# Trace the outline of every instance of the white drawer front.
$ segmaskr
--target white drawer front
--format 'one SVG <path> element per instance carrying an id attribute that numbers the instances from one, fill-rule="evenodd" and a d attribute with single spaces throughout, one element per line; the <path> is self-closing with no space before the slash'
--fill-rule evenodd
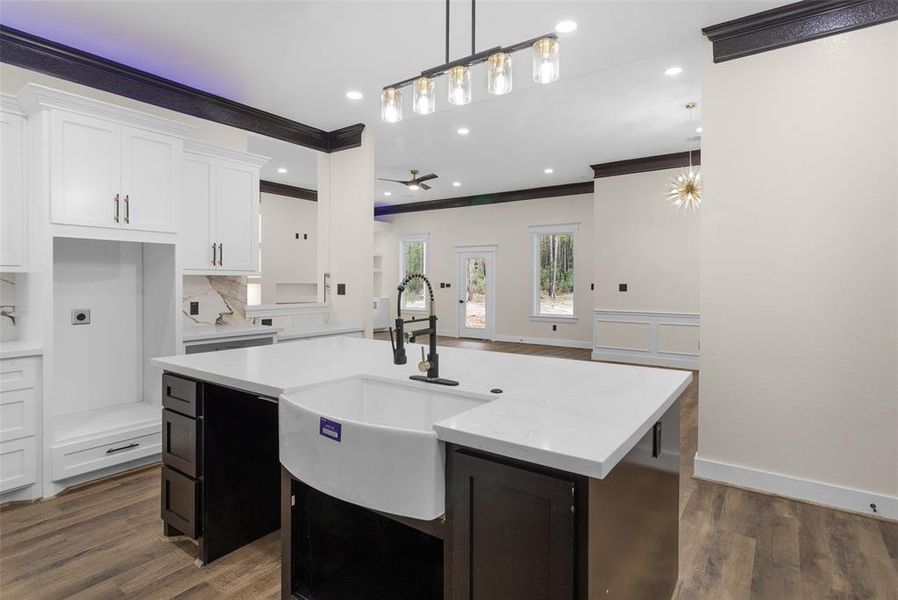
<path id="1" fill-rule="evenodd" d="M 32 388 L 35 386 L 38 359 L 32 358 L 24 358 L 22 359 L 9 359 L 0 361 L 0 392 L 4 392 Z"/>
<path id="2" fill-rule="evenodd" d="M 37 401 L 36 390 L 32 388 L 0 392 L 0 442 L 16 440 L 36 434 Z"/>
<path id="3" fill-rule="evenodd" d="M 152 433 L 140 432 L 125 433 L 114 438 L 110 436 L 95 442 L 84 442 L 63 446 L 57 446 L 52 449 L 53 458 L 52 462 L 53 480 L 58 481 L 137 459 L 161 454 L 161 430 L 157 426 Z"/>
<path id="4" fill-rule="evenodd" d="M 0 492 L 5 492 L 36 483 L 37 479 L 37 456 L 36 437 L 28 438 L 0 443 Z"/>

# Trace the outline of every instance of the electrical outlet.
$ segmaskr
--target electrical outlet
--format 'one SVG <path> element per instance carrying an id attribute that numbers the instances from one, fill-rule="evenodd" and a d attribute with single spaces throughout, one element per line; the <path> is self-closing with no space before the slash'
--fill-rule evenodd
<path id="1" fill-rule="evenodd" d="M 199 313 L 199 302 L 197 301 L 191 301 L 189 305 L 189 315 L 193 316 L 194 315 L 198 315 Z"/>
<path id="2" fill-rule="evenodd" d="M 346 284 L 344 283 L 338 283 L 337 286 L 337 295 L 345 295 L 346 293 Z"/>
<path id="3" fill-rule="evenodd" d="M 304 233 L 303 235 L 303 239 L 306 240 L 308 239 L 308 234 Z"/>
<path id="4" fill-rule="evenodd" d="M 299 233 L 295 233 L 295 239 L 299 239 Z"/>
<path id="5" fill-rule="evenodd" d="M 557 326 L 558 325 L 554 324 L 552 326 L 552 331 L 557 331 Z"/>
<path id="6" fill-rule="evenodd" d="M 445 289 L 446 287 L 446 283 L 444 282 L 440 282 L 440 287 L 441 289 Z"/>
<path id="7" fill-rule="evenodd" d="M 590 290 L 593 291 L 594 291 L 595 287 L 594 288 L 594 283 L 590 283 Z"/>
<path id="8" fill-rule="evenodd" d="M 273 323 L 271 318 L 262 318 L 261 320 L 261 324 L 265 326 L 271 326 Z"/>
<path id="9" fill-rule="evenodd" d="M 628 284 L 624 283 L 620 283 L 619 286 L 619 292 L 627 292 L 628 290 Z"/>
<path id="10" fill-rule="evenodd" d="M 71 325 L 85 325 L 90 324 L 90 309 L 73 309 L 71 312 Z"/>

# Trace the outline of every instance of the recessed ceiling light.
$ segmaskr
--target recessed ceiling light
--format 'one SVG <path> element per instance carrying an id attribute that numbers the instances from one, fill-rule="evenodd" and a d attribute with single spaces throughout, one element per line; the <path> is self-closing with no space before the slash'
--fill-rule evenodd
<path id="1" fill-rule="evenodd" d="M 470 130 L 466 127 L 462 127 L 457 129 L 457 133 L 460 135 L 465 135 L 469 134 Z"/>
<path id="2" fill-rule="evenodd" d="M 699 127 L 696 128 L 696 133 L 702 133 L 703 129 L 700 125 Z"/>
<path id="3" fill-rule="evenodd" d="M 384 191 L 383 194 L 385 196 L 391 196 L 392 194 L 392 192 L 390 191 Z"/>
<path id="4" fill-rule="evenodd" d="M 287 169 L 284 167 L 279 167 L 277 170 L 277 172 L 282 174 L 287 173 Z"/>
<path id="5" fill-rule="evenodd" d="M 359 100 L 363 98 L 363 94 L 359 91 L 351 90 L 346 93 L 346 97 L 351 100 Z"/>
<path id="6" fill-rule="evenodd" d="M 554 173 L 554 169 L 552 168 L 548 168 L 544 169 L 544 171 L 545 174 L 550 174 Z"/>
<path id="7" fill-rule="evenodd" d="M 664 73 L 665 75 L 670 76 L 675 76 L 681 73 L 683 70 L 681 67 L 677 66 L 674 66 L 667 68 Z"/>
<path id="8" fill-rule="evenodd" d="M 570 33 L 576 30 L 578 26 L 576 22 L 571 20 L 565 20 L 557 23 L 555 27 L 555 32 L 563 34 Z"/>
<path id="9" fill-rule="evenodd" d="M 458 187 L 462 184 L 461 183 L 457 181 L 453 181 L 455 182 L 452 182 L 453 187 Z"/>

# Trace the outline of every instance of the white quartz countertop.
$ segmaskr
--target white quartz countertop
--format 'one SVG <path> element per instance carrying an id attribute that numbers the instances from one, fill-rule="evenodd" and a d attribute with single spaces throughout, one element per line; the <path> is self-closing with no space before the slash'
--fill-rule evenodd
<path id="1" fill-rule="evenodd" d="M 286 328 L 278 334 L 278 340 L 286 340 L 316 337 L 360 332 L 364 331 L 364 326 L 357 324 L 351 324 L 329 323 L 323 324 L 319 323 L 302 326 Z"/>
<path id="2" fill-rule="evenodd" d="M 18 358 L 43 355 L 42 345 L 36 342 L 20 341 L 10 341 L 8 342 L 0 342 L 0 359 Z"/>
<path id="3" fill-rule="evenodd" d="M 278 333 L 281 329 L 265 325 L 243 324 L 231 324 L 227 325 L 204 325 L 188 326 L 184 327 L 182 335 L 184 343 L 226 338 L 259 337 L 269 335 L 273 336 Z"/>
<path id="4" fill-rule="evenodd" d="M 443 347 L 439 348 L 441 376 L 461 382 L 457 388 L 440 388 L 487 395 L 493 387 L 504 390 L 492 401 L 435 424 L 434 429 L 441 440 L 595 478 L 603 478 L 679 397 L 691 380 L 691 372 Z M 283 344 L 153 359 L 153 365 L 175 373 L 275 398 L 305 385 L 360 375 L 369 375 L 406 380 L 409 375 L 417 374 L 418 344 L 408 344 L 408 365 L 394 365 L 389 342 L 349 337 L 322 337 L 299 344 Z"/>

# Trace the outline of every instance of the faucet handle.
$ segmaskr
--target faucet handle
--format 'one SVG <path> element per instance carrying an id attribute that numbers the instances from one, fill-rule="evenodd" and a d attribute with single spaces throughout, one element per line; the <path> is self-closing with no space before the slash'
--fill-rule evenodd
<path id="1" fill-rule="evenodd" d="M 431 366 L 430 362 L 426 360 L 425 351 L 424 347 L 422 345 L 421 350 L 421 360 L 418 364 L 418 368 L 420 372 L 425 372 L 429 370 Z"/>

